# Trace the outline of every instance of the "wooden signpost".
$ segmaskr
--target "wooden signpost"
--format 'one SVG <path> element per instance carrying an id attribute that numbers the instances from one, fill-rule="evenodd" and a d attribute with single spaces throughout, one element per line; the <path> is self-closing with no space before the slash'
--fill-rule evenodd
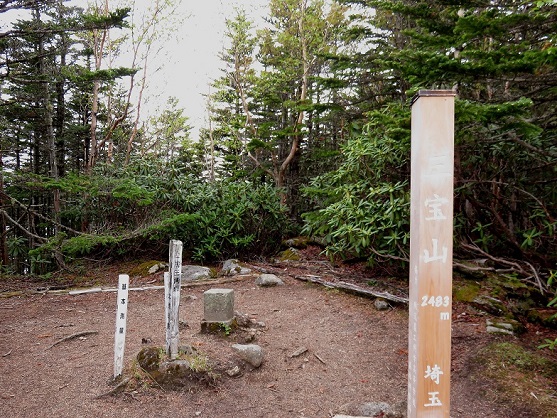
<path id="1" fill-rule="evenodd" d="M 423 90 L 418 93 L 412 104 L 411 143 L 411 183 L 410 252 L 409 339 L 408 418 L 449 418 L 450 406 L 451 315 L 452 301 L 453 193 L 454 147 L 454 92 L 447 90 Z"/>
<path id="2" fill-rule="evenodd" d="M 179 310 L 181 282 L 182 250 L 182 242 L 177 240 L 171 240 L 169 250 L 169 272 L 164 274 L 165 288 L 165 304 L 166 326 L 166 348 L 167 354 L 172 360 L 178 357 L 179 338 Z"/>
<path id="3" fill-rule="evenodd" d="M 129 279 L 129 275 L 119 275 L 119 281 L 117 295 L 117 305 L 116 324 L 115 337 L 114 374 L 114 379 L 121 375 L 123 367 L 124 353 L 126 330 L 128 301 Z"/>

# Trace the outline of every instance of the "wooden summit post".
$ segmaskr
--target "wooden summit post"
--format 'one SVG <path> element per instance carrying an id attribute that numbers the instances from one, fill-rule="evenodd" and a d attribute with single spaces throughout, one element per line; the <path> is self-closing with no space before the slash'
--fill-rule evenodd
<path id="1" fill-rule="evenodd" d="M 411 204 L 410 227 L 409 361 L 408 384 L 408 418 L 449 418 L 450 410 L 451 326 L 452 292 L 453 206 L 454 136 L 454 92 L 450 90 L 420 90 L 412 102 L 411 141 Z"/>

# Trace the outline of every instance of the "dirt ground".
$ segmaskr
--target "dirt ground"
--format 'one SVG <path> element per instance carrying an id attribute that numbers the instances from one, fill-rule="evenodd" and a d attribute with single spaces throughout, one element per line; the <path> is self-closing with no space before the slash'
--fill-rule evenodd
<path id="1" fill-rule="evenodd" d="M 300 271 L 285 265 L 270 269 L 285 282 L 284 286 L 261 288 L 255 285 L 253 276 L 224 284 L 207 283 L 183 288 L 180 316 L 188 325 L 180 334 L 181 344 L 189 344 L 221 364 L 237 361 L 231 347 L 235 337 L 200 334 L 200 324 L 203 314 L 203 292 L 215 286 L 235 289 L 235 310 L 267 325 L 255 341 L 265 350 L 264 364 L 257 369 L 246 368 L 241 376 L 232 378 L 223 375 L 214 386 L 188 391 L 167 390 L 148 384 L 111 396 L 97 396 L 112 390 L 114 329 L 117 294 L 110 292 L 76 295 L 26 292 L 22 295 L 0 298 L 0 417 L 7 417 L 240 417 L 330 417 L 346 409 L 346 405 L 370 402 L 386 402 L 390 404 L 405 402 L 407 394 L 407 341 L 408 311 L 403 304 L 384 311 L 376 310 L 372 300 L 301 282 L 293 278 L 297 274 L 310 274 L 311 270 Z M 536 418 L 538 414 L 526 408 L 517 408 L 521 400 L 509 405 L 497 392 L 498 388 L 472 378 L 470 360 L 479 349 L 493 341 L 516 340 L 513 336 L 494 336 L 485 332 L 485 319 L 463 314 L 468 307 L 454 306 L 453 318 L 451 414 L 452 418 Z M 130 291 L 125 358 L 126 373 L 130 375 L 136 354 L 148 344 L 165 347 L 164 290 Z M 131 286 L 148 283 L 154 285 L 162 284 L 161 273 L 144 278 L 131 280 Z M 85 331 L 97 332 L 54 345 L 59 339 Z M 98 283 L 117 285 L 117 275 L 113 277 L 98 277 Z M 33 288 L 37 283 L 11 283 L 12 288 Z M 308 348 L 304 354 L 292 357 L 293 352 L 302 347 Z"/>

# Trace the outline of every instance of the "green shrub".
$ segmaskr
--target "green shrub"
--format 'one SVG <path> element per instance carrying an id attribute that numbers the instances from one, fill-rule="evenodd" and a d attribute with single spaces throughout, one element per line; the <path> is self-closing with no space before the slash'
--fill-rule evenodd
<path id="1" fill-rule="evenodd" d="M 382 112 L 376 112 L 371 115 L 372 121 L 364 129 L 362 133 L 349 140 L 342 150 L 344 161 L 338 169 L 314 179 L 308 188 L 304 188 L 305 195 L 311 199 L 317 209 L 303 215 L 305 223 L 302 233 L 325 238 L 326 251 L 329 256 L 347 257 L 351 256 L 366 257 L 373 264 L 375 257 L 379 255 L 405 257 L 409 243 L 409 189 L 407 180 L 409 176 L 409 151 L 410 139 L 408 111 L 402 108 L 395 108 L 395 114 L 401 117 L 397 119 Z"/>

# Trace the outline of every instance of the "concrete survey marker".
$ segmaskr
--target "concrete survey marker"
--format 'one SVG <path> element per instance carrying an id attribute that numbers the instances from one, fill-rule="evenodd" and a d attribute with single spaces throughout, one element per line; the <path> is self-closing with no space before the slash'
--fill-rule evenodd
<path id="1" fill-rule="evenodd" d="M 204 318 L 201 324 L 203 331 L 217 331 L 222 326 L 231 326 L 234 321 L 234 289 L 211 289 L 204 292 Z"/>
<path id="2" fill-rule="evenodd" d="M 410 228 L 409 360 L 408 385 L 408 418 L 424 417 L 431 418 L 450 418 L 450 381 L 452 286 L 454 141 L 454 92 L 447 90 L 421 90 L 412 103 L 411 140 L 411 205 Z"/>

